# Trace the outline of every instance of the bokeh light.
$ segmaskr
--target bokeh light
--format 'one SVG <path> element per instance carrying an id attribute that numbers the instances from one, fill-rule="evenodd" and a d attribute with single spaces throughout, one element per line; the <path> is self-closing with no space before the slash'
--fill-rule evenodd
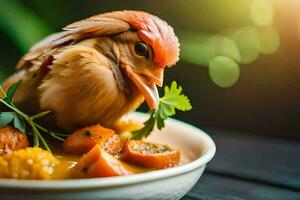
<path id="1" fill-rule="evenodd" d="M 232 59 L 225 56 L 217 56 L 210 62 L 209 67 L 209 74 L 213 82 L 217 85 L 224 88 L 229 87 L 230 87 L 236 83 L 239 77 L 240 72 L 238 64 L 233 60 Z"/>
<path id="2" fill-rule="evenodd" d="M 207 33 L 200 32 L 191 34 L 185 33 L 181 39 L 182 45 L 182 52 L 181 57 L 184 61 L 203 66 L 211 66 L 211 62 L 213 63 L 214 69 L 229 69 L 229 66 L 233 66 L 232 61 L 242 65 L 245 64 L 249 64 L 257 60 L 260 54 L 268 55 L 274 53 L 279 49 L 280 43 L 280 38 L 278 30 L 274 27 L 275 9 L 275 2 L 270 0 L 254 0 L 236 1 L 228 0 L 218 1 L 218 3 L 213 3 L 213 1 L 208 1 L 204 0 L 202 3 L 203 7 L 208 8 L 214 12 L 205 12 L 204 17 L 207 21 L 218 20 L 223 23 L 219 25 L 224 29 Z M 234 76 L 221 72 L 217 75 L 213 69 L 213 74 L 210 70 L 210 76 L 215 84 L 222 87 L 230 87 L 237 83 L 238 76 L 237 69 Z M 202 20 L 204 19 L 199 19 L 201 25 L 209 27 L 213 30 L 216 27 L 211 27 Z M 224 56 L 228 58 L 226 61 L 217 59 L 214 59 L 218 56 Z M 219 80 L 233 80 L 225 83 Z M 220 9 L 226 10 L 226 16 Z M 223 75 L 228 77 L 220 77 Z M 236 70 L 236 67 L 231 68 Z M 221 65 L 218 67 L 215 65 Z"/>

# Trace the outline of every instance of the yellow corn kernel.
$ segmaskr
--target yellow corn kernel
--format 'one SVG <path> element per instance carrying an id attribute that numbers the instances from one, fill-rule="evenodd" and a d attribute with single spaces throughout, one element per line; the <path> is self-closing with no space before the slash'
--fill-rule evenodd
<path id="1" fill-rule="evenodd" d="M 28 179 L 34 179 L 45 180 L 50 179 L 55 167 L 59 164 L 59 161 L 49 152 L 40 148 L 34 147 L 36 148 L 28 148 L 12 152 L 1 157 L 0 158 L 0 178 Z"/>

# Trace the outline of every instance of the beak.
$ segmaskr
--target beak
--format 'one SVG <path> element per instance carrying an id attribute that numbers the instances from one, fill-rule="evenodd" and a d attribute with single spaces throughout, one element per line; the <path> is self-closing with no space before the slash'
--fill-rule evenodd
<path id="1" fill-rule="evenodd" d="M 159 104 L 159 96 L 156 85 L 160 86 L 161 88 L 163 81 L 163 70 L 164 69 L 160 68 L 153 70 L 148 70 L 144 72 L 142 73 L 144 74 L 139 74 L 133 71 L 131 67 L 127 66 L 126 65 L 125 70 L 127 75 L 134 83 L 138 88 L 143 95 L 150 109 L 154 109 L 158 108 Z"/>

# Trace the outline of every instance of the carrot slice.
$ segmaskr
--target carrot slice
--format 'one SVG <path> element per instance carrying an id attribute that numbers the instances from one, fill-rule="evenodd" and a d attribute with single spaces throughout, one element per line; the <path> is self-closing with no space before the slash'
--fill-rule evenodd
<path id="1" fill-rule="evenodd" d="M 180 153 L 178 149 L 176 149 L 172 148 L 167 145 L 153 143 L 142 141 L 134 140 L 130 140 L 125 143 L 123 151 L 122 159 L 128 162 L 139 165 L 156 169 L 160 169 L 172 167 L 178 165 L 180 162 Z"/>
<path id="2" fill-rule="evenodd" d="M 24 133 L 22 133 L 12 126 L 10 125 L 8 125 L 1 128 L 0 129 L 0 156 L 11 152 L 15 150 L 23 149 L 29 146 L 29 142 L 26 134 Z"/>
<path id="3" fill-rule="evenodd" d="M 75 132 L 68 136 L 66 140 L 64 142 L 64 150 L 68 153 L 75 153 L 79 154 L 82 153 L 86 153 L 92 149 L 96 144 L 100 144 L 106 151 L 114 155 L 120 152 L 123 146 L 121 141 L 119 137 L 113 130 L 105 128 L 99 125 L 94 125 L 92 126 L 86 127 L 75 131 Z"/>
<path id="4" fill-rule="evenodd" d="M 87 178 L 108 177 L 115 176 L 128 175 L 133 173 L 134 172 L 128 170 L 122 163 L 122 162 L 118 160 L 101 148 L 99 144 L 95 146 L 88 153 L 82 157 L 76 166 L 72 169 L 72 173 L 74 178 Z"/>

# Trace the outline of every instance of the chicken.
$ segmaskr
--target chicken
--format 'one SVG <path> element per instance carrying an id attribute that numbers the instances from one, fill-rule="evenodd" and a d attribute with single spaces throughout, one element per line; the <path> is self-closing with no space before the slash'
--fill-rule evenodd
<path id="1" fill-rule="evenodd" d="M 175 64 L 179 58 L 179 43 L 172 27 L 159 18 L 148 13 L 139 11 L 115 11 L 94 16 L 71 24 L 65 27 L 62 32 L 51 35 L 35 45 L 31 49 L 17 64 L 17 72 L 4 82 L 3 87 L 7 87 L 18 80 L 23 80 L 14 97 L 13 101 L 23 111 L 34 114 L 44 110 L 52 110 L 52 116 L 46 121 L 66 131 L 72 131 L 78 128 L 98 123 L 105 127 L 113 128 L 121 117 L 127 113 L 136 109 L 145 100 L 151 110 L 158 107 L 159 98 L 156 86 L 162 86 L 164 69 Z"/>

